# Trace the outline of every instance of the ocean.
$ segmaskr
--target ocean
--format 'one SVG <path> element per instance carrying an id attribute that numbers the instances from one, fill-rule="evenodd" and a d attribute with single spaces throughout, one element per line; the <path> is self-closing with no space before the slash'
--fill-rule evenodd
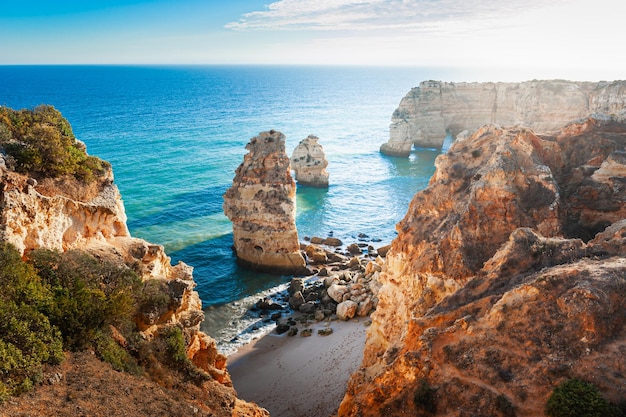
<path id="1" fill-rule="evenodd" d="M 17 109 L 50 103 L 69 120 L 77 138 L 86 143 L 88 152 L 110 162 L 124 201 L 131 235 L 163 245 L 174 263 L 182 261 L 194 267 L 194 275 L 206 315 L 203 330 L 215 338 L 224 354 L 270 328 L 247 310 L 261 295 L 284 290 L 290 277 L 252 272 L 238 266 L 232 252 L 232 226 L 222 211 L 222 195 L 231 184 L 236 167 L 242 162 L 248 140 L 262 131 L 274 129 L 286 135 L 288 156 L 300 141 L 312 133 L 319 137 L 329 162 L 330 187 L 326 190 L 303 187 L 297 188 L 297 226 L 301 242 L 305 237 L 334 235 L 347 243 L 355 242 L 361 232 L 382 246 L 395 238 L 395 224 L 403 218 L 413 194 L 425 188 L 434 170 L 434 161 L 441 149 L 417 149 L 407 158 L 394 158 L 379 154 L 379 146 L 387 140 L 391 116 L 404 95 L 423 80 L 460 78 L 457 72 L 441 69 L 409 68 L 226 66 L 140 66 L 0 66 L 0 104 Z"/>

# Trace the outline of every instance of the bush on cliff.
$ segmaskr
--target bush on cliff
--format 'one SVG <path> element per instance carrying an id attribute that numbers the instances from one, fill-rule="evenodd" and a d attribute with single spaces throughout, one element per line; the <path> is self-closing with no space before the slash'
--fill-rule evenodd
<path id="1" fill-rule="evenodd" d="M 84 145 L 75 138 L 69 123 L 54 106 L 42 105 L 30 110 L 25 109 L 17 111 L 4 107 L 0 107 L 0 146 L 15 163 L 15 171 L 35 176 L 53 177 L 53 178 L 70 175 L 85 182 L 90 182 L 104 174 L 111 167 L 108 163 L 96 157 L 87 155 Z"/>
<path id="2" fill-rule="evenodd" d="M 141 308 L 156 306 L 161 313 L 167 313 L 160 307 L 172 303 L 167 288 L 159 281 L 143 283 L 139 276 L 127 266 L 96 258 L 85 252 L 79 251 L 60 252 L 42 249 L 30 251 L 28 263 L 23 261 L 17 249 L 6 243 L 0 243 L 0 403 L 8 397 L 28 390 L 42 380 L 43 365 L 60 363 L 64 356 L 63 350 L 75 350 L 93 349 L 98 357 L 116 369 L 137 375 L 147 373 L 155 380 L 172 381 L 171 372 L 176 371 L 186 379 L 199 384 L 211 377 L 196 367 L 186 354 L 186 344 L 180 327 L 168 327 L 150 340 L 143 339 L 136 324 L 141 320 Z"/>
<path id="3" fill-rule="evenodd" d="M 135 299 L 142 284 L 140 278 L 127 267 L 121 267 L 106 261 L 99 261 L 92 256 L 80 251 L 71 251 L 63 253 L 40 249 L 30 252 L 31 261 L 41 277 L 51 290 L 54 302 L 45 310 L 52 324 L 58 327 L 63 335 L 65 349 L 77 350 L 92 346 L 102 332 L 107 330 L 109 326 L 114 326 L 126 334 L 134 329 Z"/>
<path id="4" fill-rule="evenodd" d="M 624 416 L 624 411 L 622 407 L 617 407 L 611 404 L 601 396 L 600 392 L 597 387 L 593 384 L 575 378 L 566 381 L 562 383 L 554 389 L 546 404 L 546 414 L 550 417 L 619 417 Z"/>
<path id="5" fill-rule="evenodd" d="M 22 261 L 18 251 L 12 246 L 1 242 L 0 247 L 0 403 L 9 396 L 16 395 L 28 390 L 42 378 L 43 364 L 48 363 L 52 364 L 60 363 L 63 358 L 61 333 L 49 321 L 47 316 L 42 311 L 52 304 L 52 295 L 31 266 Z"/>

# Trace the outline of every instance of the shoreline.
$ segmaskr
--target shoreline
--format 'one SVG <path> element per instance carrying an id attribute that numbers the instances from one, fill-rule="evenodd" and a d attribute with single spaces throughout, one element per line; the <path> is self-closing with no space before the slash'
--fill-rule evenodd
<path id="1" fill-rule="evenodd" d="M 361 365 L 367 329 L 371 323 L 370 317 L 359 317 L 348 321 L 326 320 L 311 324 L 305 328 L 313 329 L 311 336 L 301 336 L 301 329 L 297 336 L 278 335 L 274 331 L 241 347 L 227 358 L 227 367 L 239 399 L 253 402 L 268 410 L 273 417 L 289 417 L 330 416 L 337 411 L 345 392 L 349 378 Z M 331 327 L 332 333 L 326 336 L 318 334 L 318 330 L 323 330 Z"/>

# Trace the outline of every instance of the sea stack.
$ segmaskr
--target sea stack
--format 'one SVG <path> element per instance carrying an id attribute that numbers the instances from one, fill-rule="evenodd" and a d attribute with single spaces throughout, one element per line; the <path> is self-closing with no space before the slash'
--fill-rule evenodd
<path id="1" fill-rule="evenodd" d="M 306 264 L 300 249 L 295 221 L 296 207 L 295 203 L 296 185 L 291 173 L 290 161 L 285 150 L 285 136 L 280 132 L 272 130 L 252 138 L 246 146 L 248 152 L 244 157 L 243 163 L 238 167 L 231 187 L 224 195 L 223 211 L 233 224 L 234 248 L 238 261 L 242 264 L 253 269 L 277 273 L 294 274 L 306 273 Z"/>
<path id="2" fill-rule="evenodd" d="M 295 176 L 298 184 L 322 188 L 328 187 L 329 183 L 329 175 L 326 169 L 328 165 L 323 148 L 319 142 L 319 137 L 310 134 L 306 139 L 302 140 L 294 150 L 291 159 L 291 165 L 295 172 Z"/>

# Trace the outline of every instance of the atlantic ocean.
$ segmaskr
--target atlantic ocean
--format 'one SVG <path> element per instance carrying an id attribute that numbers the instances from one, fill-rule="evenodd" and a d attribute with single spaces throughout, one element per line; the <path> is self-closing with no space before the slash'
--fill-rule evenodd
<path id="1" fill-rule="evenodd" d="M 319 137 L 329 162 L 330 186 L 327 190 L 302 187 L 297 188 L 297 225 L 300 238 L 333 235 L 348 243 L 356 241 L 360 233 L 381 245 L 390 243 L 395 236 L 395 226 L 402 218 L 413 195 L 426 186 L 434 170 L 434 161 L 441 149 L 416 149 L 408 159 L 387 157 L 379 153 L 379 146 L 388 139 L 391 116 L 404 95 L 423 80 L 460 78 L 459 71 L 421 68 L 281 66 L 0 66 L 0 105 L 16 108 L 31 108 L 40 104 L 52 104 L 69 120 L 78 139 L 86 143 L 88 152 L 110 162 L 125 204 L 131 235 L 163 245 L 174 263 L 182 261 L 194 267 L 194 275 L 207 317 L 204 330 L 223 343 L 251 325 L 241 318 L 248 306 L 260 293 L 271 291 L 287 282 L 290 277 L 252 272 L 238 266 L 232 252 L 232 226 L 222 211 L 222 198 L 246 152 L 245 144 L 260 132 L 273 129 L 286 134 L 287 152 L 289 156 L 299 141 L 312 134 Z"/>

